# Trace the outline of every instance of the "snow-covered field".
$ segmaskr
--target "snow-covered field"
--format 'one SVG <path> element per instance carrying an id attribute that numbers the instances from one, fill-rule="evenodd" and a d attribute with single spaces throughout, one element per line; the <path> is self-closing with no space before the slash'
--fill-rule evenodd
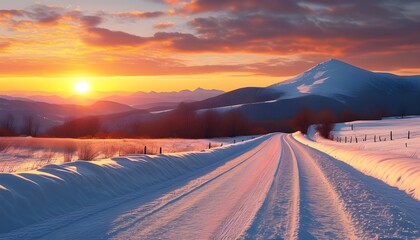
<path id="1" fill-rule="evenodd" d="M 318 136 L 312 127 L 309 131 L 308 135 L 312 142 L 300 136 L 296 136 L 301 142 L 318 149 L 337 159 L 341 160 L 357 169 L 365 174 L 379 179 L 412 195 L 415 199 L 420 200 L 420 117 L 412 117 L 403 119 L 386 119 L 378 121 L 358 121 L 336 125 L 332 133 L 335 141 L 325 140 Z M 408 138 L 408 132 L 410 132 L 410 138 Z M 337 141 L 341 136 L 341 142 Z M 392 132 L 392 140 L 391 139 L 391 130 Z"/>
<path id="2" fill-rule="evenodd" d="M 0 138 L 0 172 L 15 172 L 33 170 L 49 164 L 60 164 L 78 160 L 81 156 L 80 152 L 88 150 L 91 151 L 95 159 L 102 159 L 131 154 L 135 154 L 144 153 L 144 147 L 146 146 L 147 153 L 154 155 L 159 153 L 161 147 L 163 153 L 168 153 L 194 151 L 200 151 L 210 147 L 219 147 L 224 144 L 229 144 L 252 138 L 246 135 L 246 137 L 207 139 L 200 139 L 196 140 L 188 139 L 88 139 L 84 140 L 80 139 L 29 138 L 21 137 Z"/>
<path id="3" fill-rule="evenodd" d="M 405 161 L 404 149 L 399 153 L 396 148 L 389 154 L 391 160 L 386 160 L 378 153 L 386 151 L 386 146 L 378 145 L 378 151 L 367 142 L 354 145 L 323 140 L 311 133 L 308 138 L 300 134 L 271 134 L 235 144 L 231 144 L 205 151 L 156 155 L 132 155 L 88 162 L 79 161 L 58 165 L 49 165 L 37 170 L 10 174 L 0 174 L 0 239 L 258 239 L 420 239 L 420 202 L 417 196 L 418 176 L 418 158 L 409 157 L 410 162 Z M 398 129 L 398 119 L 373 124 L 378 127 L 377 135 L 391 123 Z M 348 124 L 338 125 L 335 134 L 345 136 Z M 356 122 L 353 127 L 356 131 L 364 126 L 370 131 L 369 122 Z M 371 154 L 369 158 L 344 158 L 348 156 L 367 153 Z M 401 177 L 398 181 L 391 180 L 395 174 Z M 414 125 L 420 120 L 410 119 Z"/>

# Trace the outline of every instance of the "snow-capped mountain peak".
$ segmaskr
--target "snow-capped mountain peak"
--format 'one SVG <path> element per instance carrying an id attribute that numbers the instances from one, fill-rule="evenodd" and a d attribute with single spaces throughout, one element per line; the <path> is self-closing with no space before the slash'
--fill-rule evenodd
<path id="1" fill-rule="evenodd" d="M 313 94 L 330 97 L 337 96 L 354 96 L 354 94 L 362 92 L 367 86 L 382 87 L 380 82 L 384 81 L 383 77 L 376 74 L 335 59 L 329 59 L 329 60 L 318 64 L 305 72 L 291 79 L 273 85 L 269 87 L 286 93 L 282 98 L 293 98 L 308 94 Z"/>

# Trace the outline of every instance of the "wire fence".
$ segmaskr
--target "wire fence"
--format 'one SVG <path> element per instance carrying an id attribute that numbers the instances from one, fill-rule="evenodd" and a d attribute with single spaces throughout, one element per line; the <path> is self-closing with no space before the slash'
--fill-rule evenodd
<path id="1" fill-rule="evenodd" d="M 378 134 L 365 134 L 356 132 L 349 134 L 345 133 L 333 132 L 330 135 L 330 140 L 342 143 L 348 143 L 371 142 L 376 142 L 391 141 L 403 139 L 410 140 L 408 139 L 420 138 L 420 131 L 389 131 L 389 132 Z"/>
<path id="2" fill-rule="evenodd" d="M 33 142 L 26 143 L 23 147 L 22 142 L 14 141 L 10 138 L 0 138 L 0 173 L 11 173 L 25 171 L 35 170 L 50 164 L 61 164 L 78 160 L 82 160 L 89 161 L 136 154 L 153 155 L 183 152 L 198 151 L 202 151 L 250 140 L 255 138 L 255 136 L 242 136 L 232 138 L 225 141 L 198 141 L 196 144 L 195 141 L 183 143 L 176 140 L 172 142 L 164 144 L 154 143 L 144 144 L 137 144 L 133 142 L 121 140 L 121 143 L 116 142 L 112 142 L 108 144 L 102 144 L 101 140 L 88 142 L 69 148 L 68 143 L 62 144 L 58 146 L 54 141 L 46 142 L 52 146 L 43 145 L 44 147 L 36 145 L 36 141 L 43 141 L 40 139 L 31 139 Z M 38 156 L 38 152 L 41 152 L 41 156 Z"/>

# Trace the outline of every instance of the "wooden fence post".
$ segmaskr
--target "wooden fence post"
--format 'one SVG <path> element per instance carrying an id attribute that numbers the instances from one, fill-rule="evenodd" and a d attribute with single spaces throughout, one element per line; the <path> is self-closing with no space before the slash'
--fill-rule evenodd
<path id="1" fill-rule="evenodd" d="M 393 138 L 393 134 L 391 130 L 390 132 L 390 139 L 392 142 Z"/>
<path id="2" fill-rule="evenodd" d="M 147 154 L 147 146 L 144 146 L 144 154 Z"/>

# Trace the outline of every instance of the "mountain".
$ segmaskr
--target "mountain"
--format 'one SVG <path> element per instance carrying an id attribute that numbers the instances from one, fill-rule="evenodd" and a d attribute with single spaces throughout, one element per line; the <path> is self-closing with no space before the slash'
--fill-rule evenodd
<path id="1" fill-rule="evenodd" d="M 27 122 L 30 117 L 39 128 L 39 132 L 42 132 L 49 128 L 63 123 L 69 120 L 89 116 L 94 116 L 111 114 L 134 111 L 137 109 L 122 104 L 108 101 L 99 101 L 91 105 L 83 106 L 85 105 L 55 104 L 40 102 L 27 101 L 17 100 L 11 100 L 0 98 L 0 126 L 8 118 L 12 118 L 15 130 L 21 129 L 23 125 Z"/>
<path id="2" fill-rule="evenodd" d="M 327 61 L 319 64 L 298 76 L 283 82 L 275 84 L 269 87 L 271 89 L 283 92 L 286 94 L 281 98 L 294 98 L 310 94 L 321 95 L 321 96 L 337 98 L 339 99 L 344 96 L 349 97 L 357 96 L 364 92 L 366 89 L 373 90 L 380 90 L 386 93 L 391 93 L 393 88 L 389 88 L 385 85 L 388 80 L 380 75 L 351 65 L 335 59 L 331 59 Z"/>
<path id="3" fill-rule="evenodd" d="M 275 89 L 254 87 L 247 87 L 245 88 L 237 89 L 224 94 L 201 101 L 196 102 L 191 104 L 194 108 L 198 109 L 207 108 L 215 108 L 243 104 L 263 102 L 279 99 L 284 93 Z"/>
<path id="4" fill-rule="evenodd" d="M 190 104 L 197 109 L 211 109 L 221 112 L 235 109 L 244 113 L 247 118 L 258 121 L 273 120 L 286 120 L 292 117 L 303 108 L 318 112 L 324 109 L 329 109 L 337 113 L 347 110 L 351 110 L 361 115 L 371 115 L 377 112 L 384 112 L 390 115 L 396 115 L 414 113 L 420 113 L 420 109 L 417 103 L 420 102 L 420 76 L 399 76 L 391 74 L 370 72 L 335 59 L 331 59 L 317 65 L 294 78 L 263 88 L 242 88 L 208 99 Z"/>
<path id="5" fill-rule="evenodd" d="M 179 102 L 190 102 L 199 101 L 223 94 L 225 92 L 218 90 L 209 90 L 198 88 L 192 91 L 187 90 L 168 92 L 141 92 L 141 91 L 132 93 L 124 92 L 93 92 L 91 97 L 77 95 L 66 97 L 39 92 L 35 94 L 31 94 L 23 92 L 11 92 L 0 95 L 0 98 L 12 100 L 16 100 L 40 102 L 55 104 L 67 104 L 90 105 L 98 101 L 103 101 L 114 102 L 130 106 L 139 109 L 147 109 L 151 108 L 158 109 L 170 109 L 175 107 Z"/>
<path id="6" fill-rule="evenodd" d="M 124 96 L 117 95 L 105 97 L 101 100 L 106 100 L 120 103 L 128 105 L 140 109 L 146 109 L 150 107 L 158 107 L 160 102 L 165 106 L 173 106 L 174 103 L 199 101 L 202 100 L 217 96 L 225 92 L 218 90 L 209 90 L 198 88 L 193 91 L 188 90 L 184 90 L 177 92 L 137 92 Z"/>
<path id="7" fill-rule="evenodd" d="M 420 114 L 420 76 L 412 76 L 406 77 L 383 73 L 376 73 L 365 70 L 335 59 L 331 59 L 316 66 L 293 78 L 264 88 L 254 87 L 248 87 L 235 90 L 203 100 L 186 104 L 187 108 L 195 110 L 200 114 L 209 110 L 225 113 L 234 110 L 241 112 L 246 118 L 254 122 L 283 123 L 291 119 L 303 109 L 307 109 L 315 113 L 325 110 L 330 110 L 338 115 L 345 113 L 353 112 L 364 118 L 376 117 L 380 114 L 394 115 L 409 114 Z M 109 118 L 103 118 L 106 126 L 113 130 L 117 130 L 121 122 L 125 126 L 132 124 L 150 121 L 155 121 L 170 115 L 168 111 L 158 111 L 156 112 L 138 112 L 122 113 Z M 289 127 L 284 130 L 290 131 Z M 164 110 L 158 108 L 155 110 Z"/>

